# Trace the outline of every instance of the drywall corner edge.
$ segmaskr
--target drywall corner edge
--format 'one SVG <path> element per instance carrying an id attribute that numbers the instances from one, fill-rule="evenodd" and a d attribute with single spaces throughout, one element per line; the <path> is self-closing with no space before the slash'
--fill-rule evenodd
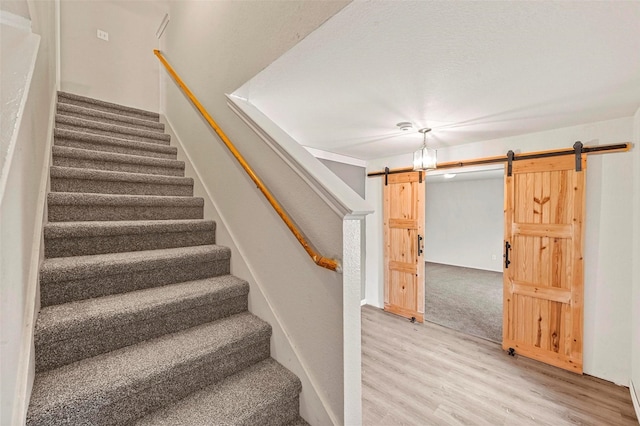
<path id="1" fill-rule="evenodd" d="M 226 95 L 229 108 L 251 129 L 307 183 L 310 187 L 339 217 L 343 218 L 348 215 L 364 216 L 373 212 L 372 207 L 336 175 L 320 163 L 312 154 L 289 135 L 274 122 L 251 103 L 237 96 L 231 95 Z"/>
<path id="2" fill-rule="evenodd" d="M 637 418 L 640 419 L 640 397 L 638 391 L 640 391 L 640 389 L 636 390 L 635 386 L 634 385 L 633 380 L 630 380 L 630 384 L 629 388 L 631 396 L 636 415 Z"/>
<path id="3" fill-rule="evenodd" d="M 207 203 L 211 206 L 220 222 L 221 227 L 224 227 L 230 238 L 233 245 L 230 250 L 237 252 L 249 276 L 243 278 L 250 282 L 251 288 L 257 288 L 260 296 L 270 311 L 273 321 L 268 318 L 261 318 L 270 323 L 273 330 L 272 337 L 278 332 L 283 336 L 287 346 L 285 350 L 294 356 L 286 359 L 275 359 L 288 368 L 293 369 L 291 365 L 286 362 L 296 362 L 295 371 L 302 383 L 304 393 L 311 389 L 312 398 L 316 400 L 323 408 L 326 420 L 335 425 L 340 424 L 338 414 L 332 411 L 326 399 L 318 389 L 316 380 L 312 376 L 308 367 L 301 358 L 299 353 L 292 341 L 290 336 L 266 294 L 264 288 L 258 280 L 252 266 L 247 262 L 244 251 L 235 243 L 236 238 L 230 230 L 225 219 L 213 198 L 207 184 L 202 180 L 202 175 L 194 164 L 189 153 L 181 139 L 176 133 L 170 120 L 161 112 L 159 121 L 165 124 L 165 132 L 169 134 L 178 149 L 178 155 L 182 154 L 186 167 L 192 169 L 194 173 L 194 191 L 199 185 L 205 193 L 199 195 L 205 197 L 205 212 Z M 300 395 L 302 407 L 303 394 Z M 218 226 L 215 232 L 219 232 Z"/>
<path id="4" fill-rule="evenodd" d="M 362 354 L 361 341 L 361 284 L 364 273 L 364 254 L 362 245 L 365 229 L 363 217 L 347 218 L 343 221 L 343 260 L 344 264 L 343 281 L 343 337 L 344 357 L 343 361 L 344 369 L 344 423 L 348 425 L 357 425 L 362 424 L 362 391 L 361 358 Z"/>

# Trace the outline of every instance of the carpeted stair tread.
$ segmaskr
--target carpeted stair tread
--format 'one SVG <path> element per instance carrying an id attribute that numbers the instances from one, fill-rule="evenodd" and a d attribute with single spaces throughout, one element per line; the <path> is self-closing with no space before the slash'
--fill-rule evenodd
<path id="1" fill-rule="evenodd" d="M 231 275 L 224 275 L 200 280 L 190 281 L 114 295 L 46 307 L 40 311 L 36 325 L 36 344 L 43 344 L 55 341 L 68 339 L 73 336 L 87 332 L 98 332 L 102 329 L 121 325 L 153 315 L 155 310 L 161 309 L 164 314 L 173 310 L 183 309 L 215 301 L 248 294 L 248 285 L 245 281 Z"/>
<path id="2" fill-rule="evenodd" d="M 185 164 L 183 161 L 137 155 L 122 154 L 61 146 L 52 146 L 53 160 L 53 165 L 58 166 L 98 170 L 106 170 L 160 175 L 167 176 L 184 176 Z"/>
<path id="3" fill-rule="evenodd" d="M 193 196 L 193 179 L 186 177 L 162 176 L 147 174 L 72 168 L 56 166 L 51 166 L 50 170 L 51 182 L 51 192 L 72 192 L 114 194 L 147 195 Z"/>
<path id="4" fill-rule="evenodd" d="M 39 314 L 35 327 L 36 369 L 41 371 L 59 367 L 75 361 L 156 337 L 246 311 L 249 287 L 247 282 L 230 275 L 191 281 L 58 305 L 43 308 Z"/>
<path id="5" fill-rule="evenodd" d="M 50 167 L 51 177 L 56 178 L 61 178 L 65 177 L 89 180 L 120 181 L 159 183 L 171 185 L 193 186 L 193 178 L 187 177 L 162 176 L 146 174 L 140 174 L 124 172 L 72 168 L 57 166 Z"/>
<path id="6" fill-rule="evenodd" d="M 120 139 L 133 140 L 166 145 L 170 145 L 170 135 L 165 133 L 159 133 L 155 131 L 123 126 L 84 119 L 60 114 L 56 114 L 55 123 L 56 121 L 56 128 L 79 131 L 86 133 L 97 134 L 119 138 Z"/>
<path id="7" fill-rule="evenodd" d="M 151 196 L 139 195 L 107 194 L 94 194 L 72 193 L 55 192 L 48 194 L 48 198 L 49 204 L 58 205 L 80 204 L 95 205 L 120 205 L 163 206 L 176 204 L 184 206 L 203 206 L 205 201 L 201 198 L 191 197 Z"/>
<path id="8" fill-rule="evenodd" d="M 290 424 L 299 418 L 297 397 L 302 387 L 298 378 L 274 360 L 269 358 L 227 378 L 221 382 L 208 387 L 185 398 L 172 405 L 157 411 L 137 421 L 135 426 L 166 426 L 181 425 L 202 426 L 215 425 L 219 426 L 244 425 L 248 426 L 257 425 L 265 426 Z M 284 406 L 289 406 L 287 410 L 280 410 Z"/>
<path id="9" fill-rule="evenodd" d="M 70 104 L 88 108 L 110 112 L 114 112 L 118 114 L 125 115 L 158 122 L 159 120 L 159 114 L 157 113 L 104 101 L 65 92 L 58 91 L 58 104 Z"/>
<path id="10" fill-rule="evenodd" d="M 164 132 L 164 124 L 154 121 L 146 120 L 128 116 L 83 107 L 70 104 L 62 103 L 57 105 L 57 113 L 63 115 L 107 123 L 115 124 L 127 127 L 141 128 L 142 129 L 155 131 L 160 133 Z"/>
<path id="11" fill-rule="evenodd" d="M 59 222 L 50 222 L 44 226 L 45 252 L 45 258 L 76 256 L 180 247 L 215 244 L 215 233 L 216 225 L 214 221 L 199 219 L 186 219 L 182 220 L 116 221 Z"/>
<path id="12" fill-rule="evenodd" d="M 131 235 L 149 233 L 175 233 L 192 231 L 215 231 L 215 222 L 211 220 L 195 219 L 185 219 L 187 220 L 135 221 L 119 221 L 67 222 L 49 223 L 44 226 L 44 239 L 87 237 L 121 235 Z"/>
<path id="13" fill-rule="evenodd" d="M 230 251 L 227 247 L 215 245 L 200 246 L 129 252 L 47 259 L 43 261 L 40 271 L 40 280 L 43 285 L 51 282 L 76 280 L 99 276 L 112 275 L 121 272 L 141 272 L 165 265 L 169 262 L 176 264 L 184 262 L 188 263 L 200 259 L 207 261 L 221 259 L 229 259 Z"/>
<path id="14" fill-rule="evenodd" d="M 202 198 L 174 196 L 135 195 L 50 192 L 47 197 L 48 205 L 48 219 L 52 222 L 74 221 L 139 220 L 188 219 L 203 219 L 204 200 Z"/>
<path id="15" fill-rule="evenodd" d="M 270 337 L 271 331 L 268 324 L 247 312 L 226 318 L 83 360 L 36 375 L 26 425 L 65 424 L 115 424 L 127 421 L 179 399 L 189 393 L 202 388 L 266 357 L 261 349 Z M 181 392 L 167 394 L 164 390 L 168 387 L 172 389 L 178 386 Z"/>
<path id="16" fill-rule="evenodd" d="M 137 251 L 47 259 L 42 263 L 40 285 L 41 307 L 50 306 L 97 297 L 123 293 L 182 282 L 202 279 L 230 274 L 230 249 L 215 245 L 201 245 L 199 246 Z"/>
<path id="17" fill-rule="evenodd" d="M 176 160 L 177 156 L 177 148 L 172 146 L 154 143 L 135 141 L 71 130 L 55 128 L 54 131 L 54 143 L 58 146 L 65 146 L 75 148 L 141 156 L 146 156 Z"/>
<path id="18" fill-rule="evenodd" d="M 116 205 L 165 206 L 175 204 L 185 206 L 203 206 L 205 201 L 201 198 L 189 197 L 155 196 L 135 195 L 113 194 L 95 194 L 73 193 L 54 192 L 48 194 L 48 200 L 50 205 L 65 205 L 76 204 L 99 205 Z"/>

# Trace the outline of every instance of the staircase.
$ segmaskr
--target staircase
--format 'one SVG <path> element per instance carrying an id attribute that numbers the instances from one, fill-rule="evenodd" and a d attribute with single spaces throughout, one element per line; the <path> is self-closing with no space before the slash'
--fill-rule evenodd
<path id="1" fill-rule="evenodd" d="M 230 249 L 215 244 L 215 222 L 203 219 L 203 199 L 193 197 L 193 179 L 184 177 L 184 163 L 176 160 L 178 150 L 171 145 L 157 114 L 61 92 L 58 97 L 54 146 L 52 150 L 51 191 L 48 195 L 48 222 L 44 228 L 45 258 L 40 271 L 41 310 L 35 328 L 35 356 L 36 374 L 26 425 L 307 425 L 298 413 L 300 385 L 298 378 L 270 357 L 271 326 L 247 311 L 249 285 L 230 273 Z"/>

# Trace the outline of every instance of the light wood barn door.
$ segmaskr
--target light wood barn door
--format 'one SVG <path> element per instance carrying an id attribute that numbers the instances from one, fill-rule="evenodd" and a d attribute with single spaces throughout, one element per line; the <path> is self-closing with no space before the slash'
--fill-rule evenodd
<path id="1" fill-rule="evenodd" d="M 582 373 L 583 355 L 583 234 L 586 156 L 580 160 L 582 171 L 576 171 L 576 158 L 572 156 L 551 157 L 513 162 L 512 176 L 505 175 L 505 243 L 504 288 L 503 349 L 507 350 L 514 349 L 515 353 L 578 373 Z"/>
<path id="2" fill-rule="evenodd" d="M 384 264 L 385 276 L 384 309 L 392 313 L 423 322 L 424 314 L 424 270 L 423 239 L 424 235 L 425 185 L 421 171 L 388 175 L 388 181 L 384 188 L 384 247 L 385 251 Z"/>

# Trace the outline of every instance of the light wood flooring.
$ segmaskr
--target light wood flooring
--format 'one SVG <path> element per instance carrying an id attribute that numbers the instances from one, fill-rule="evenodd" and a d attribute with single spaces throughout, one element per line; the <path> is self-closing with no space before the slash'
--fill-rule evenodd
<path id="1" fill-rule="evenodd" d="M 554 425 L 638 425 L 628 389 L 590 376 L 581 376 L 522 357 L 511 357 L 502 351 L 498 344 L 451 330 L 431 323 L 412 324 L 405 319 L 365 305 L 362 309 L 362 341 L 363 425 Z"/>

